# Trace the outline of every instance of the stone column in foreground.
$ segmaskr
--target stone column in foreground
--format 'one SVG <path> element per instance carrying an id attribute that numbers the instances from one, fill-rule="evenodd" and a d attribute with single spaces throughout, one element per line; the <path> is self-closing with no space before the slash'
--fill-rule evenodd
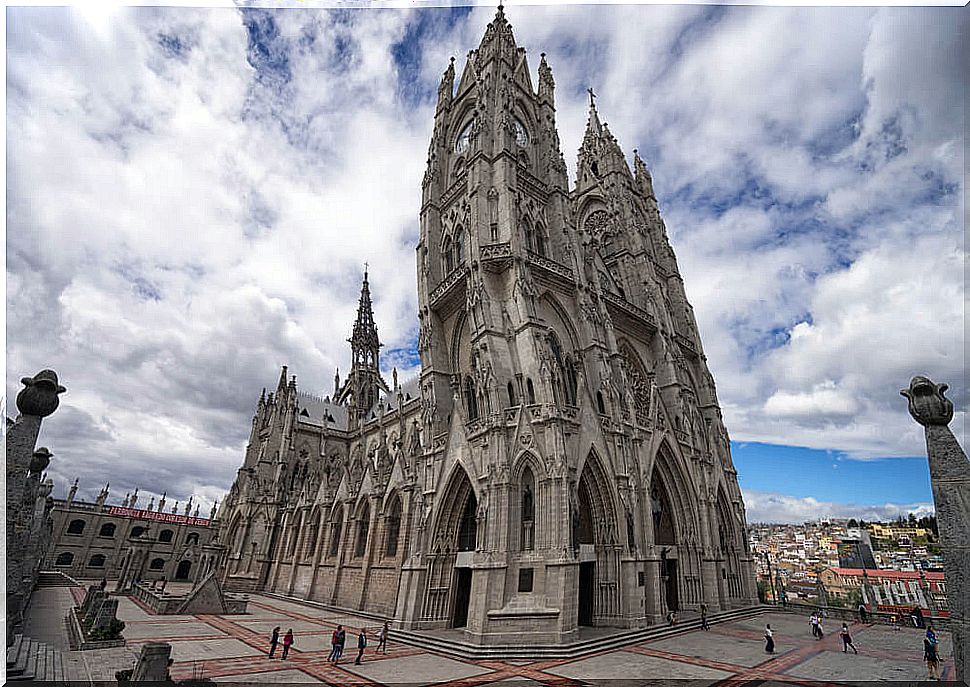
<path id="1" fill-rule="evenodd" d="M 15 421 L 8 424 L 6 435 L 6 611 L 7 646 L 11 644 L 22 623 L 22 612 L 29 599 L 35 579 L 37 563 L 30 555 L 34 550 L 31 544 L 36 499 L 41 483 L 41 476 L 48 464 L 52 454 L 44 447 L 35 450 L 43 418 L 52 414 L 59 405 L 58 395 L 66 390 L 59 382 L 54 370 L 44 370 L 31 377 L 24 377 L 21 381 L 24 387 L 15 399 L 19 414 Z"/>
<path id="2" fill-rule="evenodd" d="M 934 383 L 924 376 L 916 376 L 911 381 L 910 387 L 899 392 L 909 400 L 909 412 L 918 423 L 924 426 L 932 489 L 934 498 L 938 528 L 944 553 L 944 569 L 957 681 L 967 681 L 970 677 L 968 666 L 970 635 L 970 577 L 970 462 L 948 426 L 953 416 L 953 403 L 944 396 L 947 385 Z"/>

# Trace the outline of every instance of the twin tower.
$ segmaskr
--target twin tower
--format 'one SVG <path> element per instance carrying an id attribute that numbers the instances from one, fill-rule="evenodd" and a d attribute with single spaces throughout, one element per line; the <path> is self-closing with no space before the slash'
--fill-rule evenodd
<path id="1" fill-rule="evenodd" d="M 753 562 L 747 545 L 743 503 L 711 376 L 647 169 L 636 153 L 632 173 L 614 136 L 599 118 L 591 92 L 588 126 L 579 152 L 574 188 L 570 189 L 556 128 L 553 74 L 542 56 L 535 88 L 526 57 L 501 7 L 458 77 L 453 60 L 441 80 L 423 184 L 417 262 L 421 373 L 416 379 L 388 384 L 379 369 L 379 344 L 366 274 L 352 338 L 352 372 L 324 399 L 301 392 L 285 370 L 275 392 L 261 396 L 243 466 L 218 515 L 222 581 L 230 589 L 264 590 L 384 615 L 411 629 L 463 628 L 468 641 L 489 644 L 574 642 L 579 626 L 638 627 L 660 622 L 670 610 L 727 609 L 757 603 Z"/>

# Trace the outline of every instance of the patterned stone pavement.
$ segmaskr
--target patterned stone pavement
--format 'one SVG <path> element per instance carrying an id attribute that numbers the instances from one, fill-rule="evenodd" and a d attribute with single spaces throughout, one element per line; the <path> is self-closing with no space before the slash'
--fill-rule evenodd
<path id="1" fill-rule="evenodd" d="M 844 654 L 833 622 L 825 639 L 818 642 L 811 636 L 807 620 L 779 612 L 715 626 L 710 632 L 696 631 L 573 659 L 525 661 L 471 660 L 454 658 L 392 641 L 386 655 L 374 653 L 378 622 L 364 620 L 371 642 L 360 667 L 353 663 L 360 618 L 281 599 L 252 595 L 249 614 L 241 616 L 153 616 L 126 597 L 120 600 L 118 616 L 126 622 L 127 647 L 102 651 L 68 652 L 78 680 L 112 680 L 116 670 L 130 667 L 141 646 L 148 641 L 167 641 L 173 645 L 173 678 L 180 679 L 203 675 L 219 682 L 288 683 L 323 683 L 333 685 L 437 685 L 441 687 L 471 687 L 495 685 L 575 687 L 603 682 L 626 682 L 639 685 L 666 679 L 694 680 L 721 685 L 760 682 L 822 686 L 875 680 L 916 681 L 926 676 L 921 650 L 922 632 L 908 628 L 895 631 L 887 627 L 852 625 L 852 635 L 860 654 Z M 54 616 L 65 611 L 72 597 L 66 588 L 39 589 L 42 599 L 33 624 L 56 627 Z M 275 625 L 293 629 L 297 641 L 286 660 L 266 658 L 269 634 Z M 347 650 L 338 666 L 327 662 L 330 633 L 339 622 L 348 630 Z M 761 631 L 767 621 L 775 630 L 776 654 L 764 654 Z M 948 635 L 941 633 L 946 679 L 954 679 Z"/>

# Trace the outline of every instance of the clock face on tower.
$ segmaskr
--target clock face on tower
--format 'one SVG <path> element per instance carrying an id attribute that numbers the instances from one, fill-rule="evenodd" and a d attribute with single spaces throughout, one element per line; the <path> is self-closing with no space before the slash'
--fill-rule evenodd
<path id="1" fill-rule="evenodd" d="M 514 123 L 515 141 L 518 146 L 525 147 L 529 144 L 529 135 L 523 124 L 518 119 L 514 119 Z"/>
<path id="2" fill-rule="evenodd" d="M 458 136 L 455 143 L 454 149 L 457 154 L 463 154 L 467 149 L 469 144 L 471 127 L 471 123 L 468 123 L 461 131 Z"/>

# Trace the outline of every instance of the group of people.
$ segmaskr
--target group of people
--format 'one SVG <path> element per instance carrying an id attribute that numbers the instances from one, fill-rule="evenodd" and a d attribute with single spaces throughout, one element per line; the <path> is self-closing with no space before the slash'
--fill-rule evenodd
<path id="1" fill-rule="evenodd" d="M 279 638 L 281 627 L 277 626 L 272 631 L 268 658 L 274 658 L 278 644 L 282 643 L 282 649 L 281 660 L 285 660 L 294 642 L 293 630 L 289 629 L 285 634 L 281 643 Z M 346 640 L 346 632 L 342 625 L 337 625 L 331 636 L 331 651 L 328 657 L 329 662 L 337 664 L 343 653 Z M 359 632 L 357 640 L 358 653 L 354 662 L 357 666 L 361 664 L 365 648 L 369 645 L 366 629 L 362 627 Z M 376 650 L 386 654 L 386 649 L 389 630 L 389 624 L 386 620 L 378 632 L 378 644 Z"/>

